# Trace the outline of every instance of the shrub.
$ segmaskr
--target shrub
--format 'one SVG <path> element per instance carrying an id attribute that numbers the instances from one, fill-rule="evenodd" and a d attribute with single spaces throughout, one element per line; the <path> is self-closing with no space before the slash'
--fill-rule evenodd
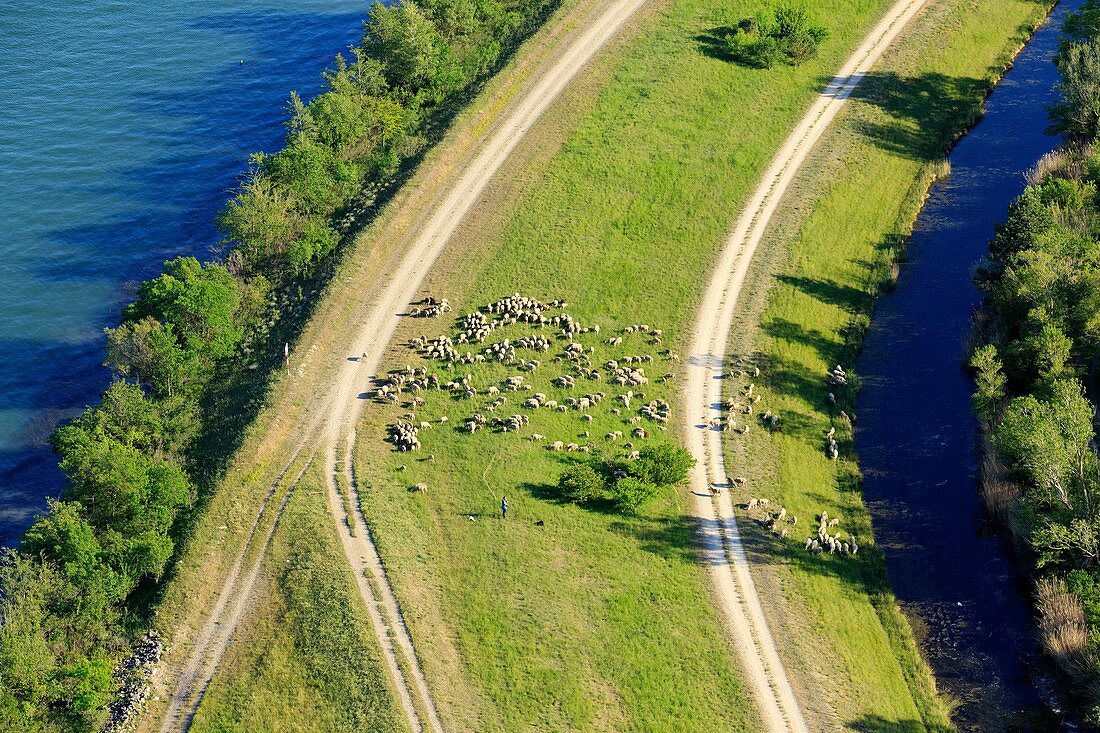
<path id="1" fill-rule="evenodd" d="M 573 503 L 582 504 L 587 503 L 602 496 L 605 490 L 604 480 L 588 463 L 577 463 L 566 468 L 559 477 L 558 486 L 561 497 Z"/>
<path id="2" fill-rule="evenodd" d="M 615 482 L 611 489 L 612 497 L 618 510 L 624 513 L 636 514 L 639 509 L 659 493 L 660 487 L 631 476 L 621 478 Z"/>
<path id="3" fill-rule="evenodd" d="M 730 56 L 737 62 L 761 68 L 771 68 L 776 64 L 782 62 L 792 65 L 799 65 L 817 54 L 819 45 L 827 36 L 827 30 L 823 27 L 812 23 L 805 6 L 785 4 L 761 12 L 754 18 L 745 18 L 739 22 L 735 33 L 727 35 L 725 39 Z"/>
<path id="4" fill-rule="evenodd" d="M 640 451 L 640 457 L 632 465 L 630 471 L 634 477 L 642 481 L 659 487 L 677 484 L 684 480 L 696 461 L 687 450 L 678 446 L 665 444 L 646 447 Z"/>

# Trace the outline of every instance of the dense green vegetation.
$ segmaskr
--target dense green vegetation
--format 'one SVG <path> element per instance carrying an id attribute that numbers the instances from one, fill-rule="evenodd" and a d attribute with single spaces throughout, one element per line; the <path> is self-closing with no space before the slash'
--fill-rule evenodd
<path id="1" fill-rule="evenodd" d="M 752 66 L 771 68 L 778 63 L 800 64 L 817 55 L 819 44 L 827 38 L 828 32 L 826 27 L 812 23 L 806 6 L 786 4 L 760 11 L 754 16 L 740 19 L 734 32 L 724 37 L 730 56 L 736 61 Z"/>
<path id="2" fill-rule="evenodd" d="M 644 505 L 657 497 L 662 491 L 684 481 L 695 461 L 686 449 L 665 443 L 646 447 L 640 450 L 637 460 L 611 459 L 598 459 L 591 462 L 579 462 L 566 467 L 559 476 L 558 491 L 563 499 L 579 504 L 592 504 L 601 500 L 610 500 L 616 509 L 623 513 L 636 514 Z"/>
<path id="3" fill-rule="evenodd" d="M 103 395 L 102 402 L 56 433 L 53 443 L 69 482 L 62 499 L 28 531 L 20 550 L 6 552 L 0 567 L 0 729 L 26 731 L 95 730 L 117 685 L 112 672 L 144 619 L 198 500 L 214 482 L 226 453 L 234 444 L 218 411 L 232 412 L 239 430 L 252 412 L 223 404 L 226 384 L 263 382 L 270 368 L 256 372 L 255 350 L 275 351 L 270 335 L 290 294 L 324 277 L 336 248 L 441 130 L 465 97 L 554 6 L 554 1 L 411 0 L 371 9 L 362 42 L 325 74 L 325 91 L 307 103 L 293 95 L 285 148 L 272 156 L 256 155 L 241 188 L 219 216 L 226 252 L 224 263 L 201 264 L 191 257 L 170 261 L 160 276 L 142 285 L 136 301 L 125 310 L 121 325 L 107 331 L 107 361 L 119 378 Z M 214 456 L 203 444 L 212 441 L 222 446 Z M 292 339 L 293 327 L 278 334 Z"/>
<path id="4" fill-rule="evenodd" d="M 1065 148 L 1044 158 L 1033 172 L 1027 188 L 1011 205 L 1007 220 L 999 228 L 976 279 L 987 294 L 982 344 L 970 360 L 976 374 L 975 411 L 991 430 L 992 444 L 986 462 L 983 488 L 990 509 L 1003 516 L 1036 575 L 1041 637 L 1052 656 L 1076 681 L 1093 718 L 1100 721 L 1100 693 L 1094 685 L 1100 666 L 1100 467 L 1095 448 L 1096 362 L 1100 349 L 1100 158 L 1093 146 L 1100 129 L 1100 4 L 1091 2 L 1066 22 L 1067 33 L 1056 61 L 1061 75 L 1062 100 L 1051 112 L 1055 127 L 1070 138 Z"/>

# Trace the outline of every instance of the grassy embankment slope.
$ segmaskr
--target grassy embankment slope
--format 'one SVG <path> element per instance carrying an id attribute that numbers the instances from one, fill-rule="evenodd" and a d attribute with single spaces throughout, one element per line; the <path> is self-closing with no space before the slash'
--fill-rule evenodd
<path id="1" fill-rule="evenodd" d="M 317 466 L 310 467 L 289 501 L 265 560 L 263 580 L 252 622 L 227 654 L 226 667 L 234 673 L 213 679 L 190 729 L 196 733 L 237 730 L 260 731 L 360 731 L 383 732 L 408 730 L 404 718 L 394 704 L 371 627 L 339 547 L 326 500 L 324 478 Z"/>
<path id="2" fill-rule="evenodd" d="M 668 496 L 637 519 L 558 504 L 548 497 L 562 460 L 514 434 L 462 434 L 446 428 L 421 434 L 434 463 L 391 453 L 380 440 L 385 423 L 399 413 L 371 409 L 361 431 L 359 470 L 368 515 L 427 668 L 453 724 L 487 730 L 539 727 L 683 729 L 733 727 L 747 713 L 715 611 L 706 602 L 702 570 L 696 566 L 686 496 Z M 574 114 L 555 113 L 543 121 L 436 270 L 430 290 L 465 312 L 513 291 L 548 299 L 563 296 L 581 321 L 610 327 L 645 322 L 665 328 L 666 346 L 680 347 L 710 267 L 733 219 L 770 157 L 819 89 L 887 4 L 831 1 L 814 10 L 832 33 L 819 58 L 801 67 L 760 71 L 732 65 L 716 55 L 710 32 L 758 9 L 762 4 L 682 0 L 654 7 L 641 31 L 560 105 Z M 804 697 L 823 725 L 882 719 L 943 726 L 945 719 L 908 631 L 883 591 L 881 558 L 867 552 L 852 578 L 788 588 L 790 595 L 819 594 L 813 608 L 795 601 L 804 648 L 818 648 L 818 657 L 790 655 Z M 980 76 L 1014 44 L 1018 25 L 1040 14 L 1034 2 L 942 2 L 959 21 L 935 27 L 946 33 L 939 47 L 929 47 L 926 34 L 906 40 L 934 59 L 945 57 L 967 74 Z M 595 437 L 624 425 L 604 407 L 588 427 L 573 415 L 533 416 L 530 430 L 568 441 L 587 427 Z M 920 200 L 913 192 L 922 164 L 891 175 L 877 169 L 884 208 Z M 474 408 L 433 396 L 417 418 L 464 417 Z M 941 153 L 955 131 L 943 125 L 903 131 Z M 913 86 L 898 88 L 895 103 L 945 112 L 945 106 Z M 412 322 L 399 336 L 443 334 L 449 322 Z M 482 385 L 501 377 L 501 371 L 477 365 L 456 370 Z M 509 494 L 515 517 L 506 524 L 493 519 L 501 494 Z M 848 262 L 846 242 L 835 244 L 824 264 Z M 432 487 L 425 496 L 410 496 L 404 489 L 420 480 Z M 392 354 L 394 366 L 417 360 L 400 348 Z M 454 678 L 463 678 L 466 698 L 447 689 Z M 650 384 L 647 399 L 676 391 Z M 883 219 L 896 229 L 899 205 Z M 844 673 L 816 674 L 824 662 Z M 983 89 L 963 87 L 973 104 Z M 622 353 L 655 349 L 637 342 Z M 836 604 L 852 613 L 821 613 Z M 796 643 L 781 635 L 784 649 Z M 865 208 L 872 196 L 856 197 Z"/>
<path id="3" fill-rule="evenodd" d="M 823 510 L 841 518 L 841 529 L 863 538 L 871 537 L 871 524 L 858 490 L 858 472 L 848 425 L 837 419 L 842 460 L 835 464 L 824 457 L 824 435 L 831 423 L 824 379 L 834 364 L 852 365 L 876 292 L 894 278 L 891 266 L 903 246 L 925 194 L 954 138 L 977 119 L 983 98 L 1025 36 L 1047 9 L 1046 3 L 989 1 L 935 4 L 866 81 L 807 166 L 787 205 L 780 211 L 762 262 L 758 263 L 754 296 L 742 302 L 742 328 L 731 344 L 731 353 L 757 356 L 764 369 L 765 406 L 783 416 L 786 429 L 776 436 L 759 432 L 728 448 L 731 464 L 751 476 L 753 489 L 807 520 Z M 825 649 L 830 669 L 821 682 L 855 675 L 883 680 L 879 685 L 841 687 L 834 703 L 841 723 L 864 730 L 916 730 L 936 719 L 935 711 L 919 706 L 918 715 L 884 704 L 883 685 L 900 671 L 914 688 L 931 689 L 924 663 L 914 654 L 907 623 L 893 602 L 878 551 L 865 545 L 858 562 L 838 556 L 811 557 L 801 549 L 807 532 L 798 532 L 784 543 L 759 530 L 748 532 L 758 560 L 758 583 L 784 592 L 784 602 L 771 605 L 771 621 L 796 643 L 787 647 L 790 667 L 806 669 L 820 668 Z M 837 390 L 841 408 L 851 412 L 849 391 Z M 888 643 L 896 652 L 889 658 L 874 653 Z"/>

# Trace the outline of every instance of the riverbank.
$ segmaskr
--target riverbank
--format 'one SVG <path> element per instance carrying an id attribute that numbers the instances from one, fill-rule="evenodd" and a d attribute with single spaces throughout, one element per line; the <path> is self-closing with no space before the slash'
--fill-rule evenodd
<path id="1" fill-rule="evenodd" d="M 875 729 L 933 729 L 946 724 L 943 707 L 925 702 L 908 713 L 865 704 L 866 714 L 856 712 L 859 692 L 833 693 L 836 680 L 864 673 L 883 662 L 860 648 L 880 633 L 909 683 L 932 702 L 933 680 L 909 641 L 909 623 L 896 609 L 879 550 L 869 542 L 875 535 L 864 501 L 850 427 L 839 411 L 852 415 L 853 389 L 828 385 L 831 368 L 842 363 L 855 386 L 861 377 L 853 367 L 879 291 L 892 285 L 897 270 L 891 264 L 902 252 L 931 182 L 948 170 L 942 160 L 957 138 L 978 119 L 984 98 L 1045 10 L 1033 3 L 960 5 L 936 3 L 858 92 L 850 110 L 816 152 L 815 158 L 783 210 L 755 271 L 755 294 L 743 303 L 741 334 L 732 340 L 731 353 L 758 359 L 766 409 L 782 416 L 782 434 L 751 434 L 730 450 L 726 463 L 749 477 L 750 494 L 776 501 L 805 521 L 824 511 L 838 520 L 841 533 L 859 539 L 859 561 L 837 556 L 813 557 L 801 546 L 808 530 L 783 543 L 746 516 L 757 568 L 753 576 L 773 601 L 768 618 L 791 643 L 784 661 L 814 683 L 835 725 Z M 841 459 L 833 464 L 825 455 L 827 429 L 836 426 Z M 851 600 L 854 588 L 868 594 L 866 607 Z M 829 673 L 821 669 L 821 649 L 830 649 Z M 831 390 L 839 400 L 833 409 L 826 398 Z M 823 617 L 836 620 L 824 626 L 809 620 Z"/>
<path id="2" fill-rule="evenodd" d="M 1026 172 L 1059 141 L 1045 132 L 1050 122 L 1040 112 L 1056 102 L 1057 73 L 1051 60 L 1059 45 L 1062 20 L 1081 3 L 1063 1 L 1025 49 L 987 103 L 987 114 L 950 154 L 951 176 L 933 187 L 906 252 L 899 289 L 878 301 L 873 325 L 857 366 L 865 386 L 859 398 L 857 446 L 865 473 L 864 494 L 871 507 L 877 536 L 885 548 L 892 586 L 903 607 L 920 625 L 923 647 L 942 685 L 960 701 L 956 716 L 962 725 L 981 726 L 1007 717 L 1029 720 L 1029 729 L 1042 730 L 1054 723 L 1034 716 L 1047 709 L 1048 699 L 1034 621 L 1024 585 L 996 532 L 990 526 L 976 487 L 980 436 L 969 412 L 972 383 L 960 366 L 966 361 L 973 314 L 981 296 L 972 281 L 975 265 L 986 253 L 985 244 L 1026 182 Z"/>
<path id="3" fill-rule="evenodd" d="M 674 3 L 663 26 L 624 53 L 605 90 L 573 125 L 563 120 L 547 137 L 546 152 L 530 151 L 517 183 L 500 186 L 462 231 L 462 245 L 444 259 L 431 287 L 463 312 L 515 290 L 547 299 L 565 297 L 583 324 L 651 323 L 664 329 L 664 344 L 678 352 L 712 259 L 738 207 L 776 147 L 816 91 L 816 77 L 831 74 L 851 40 L 866 32 L 873 16 L 839 6 L 828 12 L 833 39 L 813 67 L 757 74 L 707 54 L 706 33 L 718 24 L 717 9 L 702 3 Z M 646 522 L 599 515 L 545 502 L 560 464 L 550 453 L 509 438 L 433 431 L 423 445 L 436 461 L 412 464 L 379 442 L 392 415 L 370 413 L 361 429 L 359 468 L 371 490 L 368 512 L 399 594 L 427 612 L 410 622 L 437 680 L 460 669 L 515 715 L 537 716 L 559 692 L 517 670 L 500 675 L 501 658 L 519 658 L 536 646 L 558 673 L 577 664 L 593 685 L 608 685 L 599 674 L 620 630 L 606 629 L 598 646 L 573 633 L 559 640 L 562 608 L 585 619 L 584 628 L 609 624 L 601 614 L 608 597 L 652 594 L 653 577 L 639 589 L 635 568 L 605 568 L 601 558 L 639 550 L 651 553 L 642 565 L 680 563 L 691 548 L 691 536 L 681 528 L 686 496 L 651 508 Z M 858 606 L 851 623 L 879 630 L 850 639 L 844 615 L 801 608 L 805 622 L 798 635 L 779 634 L 784 651 L 799 643 L 835 654 L 845 673 L 823 679 L 814 665 L 799 664 L 798 690 L 824 725 L 869 724 L 875 717 L 933 726 L 947 724 L 903 619 L 895 612 L 882 622 L 861 582 L 829 588 L 821 601 Z M 1018 25 L 1042 13 L 1033 3 L 982 3 L 976 10 L 951 5 L 960 24 L 942 23 L 922 37 L 921 52 L 938 59 L 931 40 L 938 33 L 955 41 L 951 61 L 966 71 L 1005 61 L 1019 43 Z M 536 536 L 524 530 L 473 532 L 462 521 L 468 512 L 487 517 L 504 492 L 523 514 L 546 522 Z M 767 98 L 767 120 L 747 117 L 746 108 L 715 100 Z M 420 480 L 430 487 L 427 497 L 410 504 L 405 486 Z M 411 323 L 398 337 L 429 335 L 444 330 Z M 597 437 L 613 426 L 600 410 L 590 434 Z M 537 647 L 547 628 L 554 628 L 555 649 Z M 838 631 L 820 630 L 810 618 L 836 620 Z M 404 349 L 392 353 L 391 365 L 406 364 L 412 356 Z M 584 568 L 583 589 L 577 589 L 573 562 Z M 542 590 L 538 603 L 526 600 L 531 583 Z M 683 46 L 689 36 L 705 41 L 700 49 Z M 572 662 L 579 648 L 591 662 Z M 956 133 L 937 129 L 945 138 L 943 149 Z M 417 413 L 439 418 L 433 406 Z M 805 523 L 816 510 L 797 512 Z M 544 607 L 552 618 L 529 611 Z M 488 628 L 492 644 L 479 640 Z M 980 103 L 984 90 L 967 101 Z M 391 470 L 407 463 L 408 473 Z"/>

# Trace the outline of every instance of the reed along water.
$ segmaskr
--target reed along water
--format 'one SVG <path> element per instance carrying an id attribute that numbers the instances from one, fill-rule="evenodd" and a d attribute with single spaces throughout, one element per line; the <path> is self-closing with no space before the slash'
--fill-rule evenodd
<path id="1" fill-rule="evenodd" d="M 863 491 L 873 516 L 876 540 L 885 553 L 891 584 L 903 609 L 911 619 L 941 688 L 960 701 L 954 717 L 960 729 L 989 731 L 1058 729 L 1048 698 L 1027 590 L 998 531 L 987 524 L 977 486 L 980 430 L 971 412 L 972 383 L 963 369 L 972 317 L 982 297 L 971 281 L 974 267 L 985 254 L 996 224 L 1006 217 L 1008 205 L 1025 188 L 1025 173 L 1061 141 L 1047 133 L 1047 106 L 1055 101 L 1058 76 L 1053 61 L 1065 16 L 1082 3 L 1063 1 L 1023 50 L 988 100 L 985 117 L 961 140 L 950 155 L 951 175 L 934 185 L 916 224 L 896 290 L 880 298 L 857 370 L 864 386 L 857 399 L 856 445 L 864 476 Z"/>
<path id="2" fill-rule="evenodd" d="M 95 401 L 111 377 L 103 364 L 103 327 L 117 325 L 121 307 L 133 296 L 134 284 L 157 274 L 164 260 L 184 254 L 209 259 L 218 237 L 212 222 L 253 152 L 279 149 L 290 90 L 310 97 L 321 88 L 320 72 L 360 37 L 367 3 L 344 0 L 177 0 L 166 2 L 60 0 L 48 2 L 0 1 L 0 105 L 7 115 L 0 129 L 0 420 L 0 545 L 13 545 L 48 497 L 59 494 L 63 478 L 45 441 L 55 426 Z"/>

